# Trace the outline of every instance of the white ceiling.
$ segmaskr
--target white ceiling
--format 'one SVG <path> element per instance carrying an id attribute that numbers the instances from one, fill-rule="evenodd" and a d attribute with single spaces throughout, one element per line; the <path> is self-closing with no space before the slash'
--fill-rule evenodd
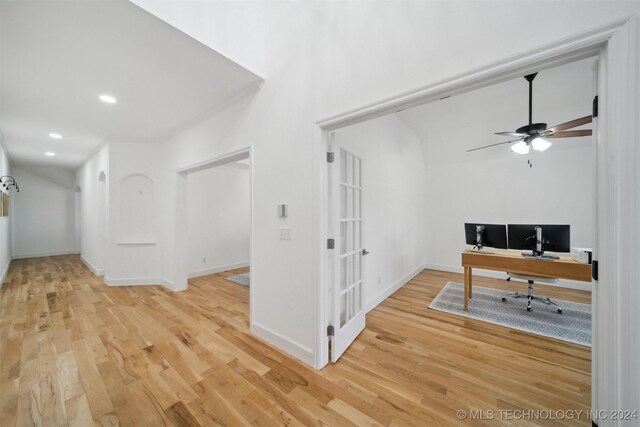
<path id="1" fill-rule="evenodd" d="M 523 78 L 518 78 L 420 106 L 397 113 L 401 119 L 415 131 L 422 141 L 426 165 L 436 165 L 445 162 L 473 162 L 483 158 L 514 155 L 507 144 L 468 153 L 465 150 L 513 139 L 493 134 L 497 132 L 512 132 L 528 123 L 528 82 Z M 592 102 L 594 95 L 594 57 L 539 72 L 533 83 L 533 122 L 545 122 L 549 127 L 591 114 Z M 590 146 L 591 137 L 551 139 L 553 145 L 549 150 L 577 149 Z M 532 152 L 532 155 L 544 156 L 544 153 Z M 591 124 L 576 129 L 592 128 Z"/>
<path id="2" fill-rule="evenodd" d="M 255 88 L 262 79 L 129 2 L 124 0 L 109 1 L 0 1 L 0 126 L 13 164 L 45 164 L 74 169 L 106 142 L 149 142 L 161 140 L 193 121 L 245 92 Z M 108 106 L 97 99 L 103 92 L 115 96 L 119 102 Z M 53 140 L 48 135 L 51 131 L 63 134 L 63 140 Z M 45 157 L 45 151 L 56 152 L 56 157 Z"/>

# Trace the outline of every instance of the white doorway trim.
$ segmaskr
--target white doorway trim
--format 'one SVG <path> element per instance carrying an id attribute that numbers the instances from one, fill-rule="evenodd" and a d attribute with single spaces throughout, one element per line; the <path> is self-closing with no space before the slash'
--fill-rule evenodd
<path id="1" fill-rule="evenodd" d="M 317 302 L 316 307 L 317 331 L 315 367 L 319 369 L 328 364 L 327 311 L 327 271 L 326 240 L 328 233 L 326 154 L 331 131 L 445 97 L 462 93 L 588 57 L 598 56 L 598 77 L 599 115 L 595 125 L 594 140 L 597 152 L 595 200 L 596 204 L 596 225 L 594 255 L 599 262 L 599 281 L 593 283 L 594 318 L 592 362 L 592 407 L 599 410 L 634 409 L 640 396 L 640 376 L 634 359 L 640 351 L 639 324 L 640 287 L 636 285 L 640 272 L 640 185 L 640 147 L 638 118 L 640 114 L 640 67 L 638 16 L 631 16 L 577 35 L 440 82 L 348 111 L 317 122 L 314 144 L 314 158 L 317 242 L 316 249 Z"/>
<path id="2" fill-rule="evenodd" d="M 229 164 L 249 158 L 250 202 L 250 232 L 249 261 L 251 268 L 251 283 L 249 287 L 250 296 L 249 301 L 249 316 L 250 324 L 253 328 L 254 293 L 253 289 L 256 282 L 256 275 L 253 268 L 253 251 L 255 246 L 253 241 L 254 217 L 254 164 L 253 147 L 249 146 L 229 153 L 184 167 L 176 170 L 176 213 L 175 224 L 176 238 L 175 277 L 174 290 L 179 291 L 188 289 L 188 271 L 186 254 L 188 249 L 188 231 L 186 218 L 188 213 L 187 203 L 188 199 L 187 189 L 188 175 L 192 173 Z"/>

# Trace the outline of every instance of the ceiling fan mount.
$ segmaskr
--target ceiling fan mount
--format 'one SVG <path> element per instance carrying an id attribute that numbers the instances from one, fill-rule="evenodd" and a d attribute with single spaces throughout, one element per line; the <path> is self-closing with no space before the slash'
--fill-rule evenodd
<path id="1" fill-rule="evenodd" d="M 468 152 L 505 144 L 516 143 L 511 146 L 512 151 L 521 154 L 528 154 L 530 147 L 537 151 L 543 151 L 551 146 L 551 142 L 546 139 L 552 138 L 560 138 L 589 136 L 593 133 L 590 129 L 582 130 L 567 130 L 592 122 L 592 116 L 590 115 L 548 128 L 546 123 L 533 123 L 532 115 L 533 81 L 537 75 L 537 72 L 524 76 L 529 85 L 529 107 L 528 114 L 529 122 L 527 125 L 519 127 L 515 132 L 500 132 L 495 134 L 498 135 L 514 137 L 515 139 L 472 149 L 468 150 Z"/>
<path id="2" fill-rule="evenodd" d="M 547 130 L 547 123 L 531 123 L 531 124 L 523 126 L 517 129 L 514 133 L 522 134 L 526 134 L 531 136 L 540 134 Z"/>

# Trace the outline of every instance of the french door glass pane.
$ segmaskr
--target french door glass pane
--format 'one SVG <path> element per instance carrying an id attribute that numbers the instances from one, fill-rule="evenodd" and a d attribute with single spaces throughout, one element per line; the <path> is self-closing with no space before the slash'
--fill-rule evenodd
<path id="1" fill-rule="evenodd" d="M 346 292 L 340 296 L 340 327 L 344 326 L 347 320 L 347 294 Z"/>

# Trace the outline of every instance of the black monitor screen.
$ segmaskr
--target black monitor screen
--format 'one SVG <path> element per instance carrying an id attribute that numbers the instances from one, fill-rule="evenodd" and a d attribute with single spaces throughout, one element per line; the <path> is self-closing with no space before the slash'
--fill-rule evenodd
<path id="1" fill-rule="evenodd" d="M 543 240 L 549 242 L 544 244 L 543 248 L 545 251 L 560 252 L 570 252 L 570 225 L 526 224 L 508 224 L 508 243 L 509 249 L 532 250 L 535 248 L 536 240 L 535 236 L 536 232 L 535 227 L 541 227 Z"/>
<path id="2" fill-rule="evenodd" d="M 471 223 L 465 223 L 465 231 L 466 243 L 470 245 L 476 245 L 477 241 L 476 226 L 484 226 L 482 237 L 482 245 L 495 248 L 507 249 L 507 242 L 506 225 Z"/>

